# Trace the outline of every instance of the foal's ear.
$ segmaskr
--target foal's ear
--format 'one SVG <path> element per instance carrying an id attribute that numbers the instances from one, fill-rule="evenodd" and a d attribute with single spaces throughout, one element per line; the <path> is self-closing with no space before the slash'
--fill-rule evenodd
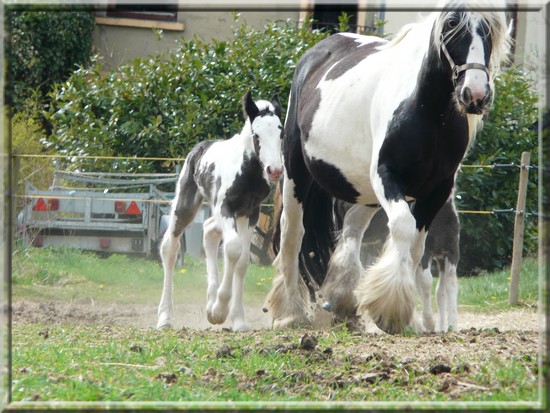
<path id="1" fill-rule="evenodd" d="M 271 102 L 274 107 L 275 111 L 275 113 L 280 120 L 281 118 L 281 106 L 279 100 L 278 94 L 276 94 L 272 97 Z"/>
<path id="2" fill-rule="evenodd" d="M 245 117 L 245 120 L 247 116 L 250 120 L 250 124 L 254 121 L 255 117 L 259 115 L 259 110 L 257 106 L 253 100 L 252 101 L 251 93 L 249 90 L 243 97 L 243 109 Z"/>

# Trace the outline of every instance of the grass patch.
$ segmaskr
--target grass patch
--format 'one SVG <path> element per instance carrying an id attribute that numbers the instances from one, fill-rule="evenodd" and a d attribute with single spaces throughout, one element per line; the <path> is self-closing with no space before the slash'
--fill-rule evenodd
<path id="1" fill-rule="evenodd" d="M 459 295 L 458 299 L 459 307 L 475 312 L 498 311 L 509 310 L 509 290 L 511 274 L 510 267 L 506 269 L 491 273 L 483 272 L 476 276 L 459 278 Z M 530 309 L 536 309 L 538 297 L 539 274 L 537 260 L 534 258 L 528 258 L 523 261 L 520 275 L 519 294 L 519 302 L 517 307 L 522 307 Z"/>
<path id="2" fill-rule="evenodd" d="M 80 251 L 68 248 L 16 248 L 13 257 L 13 294 L 16 299 L 47 300 L 86 300 L 91 299 L 101 302 L 138 303 L 152 303 L 157 304 L 161 294 L 163 281 L 163 270 L 159 262 L 142 258 L 116 254 L 103 258 L 93 253 Z M 176 267 L 174 274 L 174 284 L 175 298 L 183 302 L 203 300 L 206 294 L 206 268 L 204 260 L 186 256 L 184 266 L 180 268 Z M 245 281 L 245 291 L 249 300 L 254 303 L 261 302 L 270 288 L 274 272 L 273 267 L 250 264 Z M 224 266 L 220 260 L 220 269 Z"/>
<path id="3" fill-rule="evenodd" d="M 162 290 L 163 276 L 162 265 L 157 261 L 114 254 L 104 259 L 93 253 L 80 251 L 68 248 L 16 248 L 13 257 L 13 271 L 14 297 L 20 299 L 45 300 L 83 300 L 92 299 L 99 302 L 140 303 L 157 304 Z M 475 312 L 500 311 L 510 310 L 508 301 L 510 278 L 510 268 L 491 273 L 484 272 L 475 277 L 459 277 L 459 310 Z M 204 260 L 186 256 L 184 267 L 175 269 L 174 282 L 175 299 L 181 302 L 195 302 L 204 300 L 206 292 L 206 269 Z M 255 304 L 262 303 L 271 287 L 275 271 L 272 267 L 250 264 L 245 280 L 245 291 L 247 303 Z M 517 306 L 535 310 L 537 305 L 539 277 L 537 259 L 528 258 L 523 261 L 519 289 L 520 302 Z M 434 282 L 433 303 L 435 309 L 435 290 L 437 282 Z M 223 268 L 223 263 L 221 259 L 218 267 Z"/>
<path id="4" fill-rule="evenodd" d="M 415 338 L 358 334 L 339 329 L 321 332 L 298 330 L 280 332 L 230 333 L 221 331 L 161 330 L 114 327 L 25 325 L 17 328 L 13 345 L 13 401 L 63 400 L 68 401 L 262 401 L 439 401 L 458 400 L 481 401 L 537 401 L 536 354 L 523 357 L 502 356 L 493 342 L 512 343 L 513 338 L 488 332 L 473 332 L 494 349 L 485 351 L 478 346 L 465 355 L 449 353 L 443 362 L 440 353 L 446 349 L 461 350 L 464 336 L 449 334 L 449 343 L 442 345 L 440 336 L 423 336 Z M 436 350 L 413 354 L 404 350 L 416 342 Z M 307 340 L 314 340 L 313 344 L 304 345 Z"/>
<path id="5" fill-rule="evenodd" d="M 537 332 L 507 332 L 473 329 L 445 334 L 421 334 L 385 335 L 359 334 L 338 326 L 326 331 L 296 330 L 237 333 L 220 330 L 161 330 L 107 325 L 41 324 L 20 323 L 13 326 L 13 372 L 12 393 L 14 401 L 253 401 L 388 401 L 392 402 L 475 401 L 534 401 L 538 399 Z M 158 304 L 162 287 L 162 268 L 157 261 L 119 255 L 101 258 L 94 254 L 62 248 L 54 249 L 15 249 L 13 259 L 13 300 L 30 299 L 39 301 L 93 299 L 97 302 L 143 303 Z M 467 309 L 482 312 L 510 309 L 507 303 L 508 272 L 501 272 L 459 279 L 459 303 Z M 175 269 L 175 299 L 204 303 L 206 284 L 204 260 L 187 258 L 184 267 Z M 251 264 L 246 278 L 245 301 L 263 301 L 272 283 L 273 268 Z M 524 306 L 536 304 L 538 276 L 535 260 L 529 259 L 524 262 L 519 295 Z"/>

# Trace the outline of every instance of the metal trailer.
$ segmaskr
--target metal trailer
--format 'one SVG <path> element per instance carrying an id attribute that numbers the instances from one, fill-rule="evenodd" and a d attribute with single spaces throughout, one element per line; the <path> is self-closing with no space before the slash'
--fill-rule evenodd
<path id="1" fill-rule="evenodd" d="M 170 207 L 170 202 L 174 196 L 174 192 L 164 192 L 159 189 L 160 184 L 176 184 L 178 174 L 125 174 L 64 172 L 56 171 L 52 187 L 48 190 L 40 190 L 27 181 L 25 187 L 25 205 L 19 221 L 25 245 L 38 247 L 65 246 L 106 253 L 140 254 L 149 257 L 158 257 L 158 246 L 168 226 Z M 202 243 L 203 223 L 211 214 L 209 205 L 203 204 L 191 224 L 182 235 L 181 264 L 185 253 L 195 257 L 201 257 L 203 253 Z M 271 260 L 269 253 L 272 232 L 265 233 L 257 226 L 256 231 L 256 239 L 251 246 L 251 250 L 261 264 L 269 264 Z M 87 185 L 85 189 L 70 188 L 59 186 L 59 181 L 72 181 Z M 148 187 L 147 191 L 137 192 L 138 187 Z M 130 192 L 122 192 L 123 188 Z M 108 189 L 102 188 L 108 184 Z"/>
<path id="2" fill-rule="evenodd" d="M 157 247 L 162 237 L 170 207 L 169 202 L 175 195 L 171 192 L 164 192 L 158 189 L 159 184 L 176 182 L 177 174 L 102 174 L 59 172 L 55 174 L 54 185 L 48 190 L 39 190 L 27 181 L 25 188 L 25 204 L 21 219 L 22 231 L 26 245 L 39 247 L 64 246 L 107 253 L 124 253 L 141 254 L 149 257 L 157 255 Z M 86 189 L 75 189 L 56 186 L 60 180 L 76 181 L 88 185 Z M 137 187 L 149 187 L 147 192 L 138 192 Z M 121 192 L 129 187 L 131 192 Z M 109 184 L 109 189 L 100 188 Z"/>

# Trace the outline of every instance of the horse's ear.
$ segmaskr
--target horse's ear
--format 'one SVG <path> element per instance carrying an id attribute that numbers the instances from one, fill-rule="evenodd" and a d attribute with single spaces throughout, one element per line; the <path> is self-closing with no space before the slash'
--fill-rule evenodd
<path id="1" fill-rule="evenodd" d="M 251 93 L 249 90 L 243 97 L 243 109 L 245 117 L 245 120 L 247 116 L 250 120 L 250 124 L 254 121 L 255 117 L 259 115 L 259 110 L 257 106 L 253 100 L 252 101 Z"/>
<path id="2" fill-rule="evenodd" d="M 281 106 L 279 100 L 278 94 L 276 94 L 272 97 L 271 102 L 275 109 L 275 113 L 280 120 L 281 118 Z"/>

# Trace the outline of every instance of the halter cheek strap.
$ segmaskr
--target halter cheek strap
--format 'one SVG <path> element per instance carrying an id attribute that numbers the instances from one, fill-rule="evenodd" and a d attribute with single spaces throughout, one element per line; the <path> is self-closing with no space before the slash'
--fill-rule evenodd
<path id="1" fill-rule="evenodd" d="M 469 69 L 478 69 L 484 71 L 487 75 L 490 80 L 490 74 L 488 69 L 485 65 L 478 63 L 468 63 L 460 65 L 456 65 L 449 52 L 448 51 L 444 41 L 441 38 L 441 48 L 449 63 L 451 67 L 453 74 L 453 83 L 457 84 L 456 82 L 460 73 Z"/>

